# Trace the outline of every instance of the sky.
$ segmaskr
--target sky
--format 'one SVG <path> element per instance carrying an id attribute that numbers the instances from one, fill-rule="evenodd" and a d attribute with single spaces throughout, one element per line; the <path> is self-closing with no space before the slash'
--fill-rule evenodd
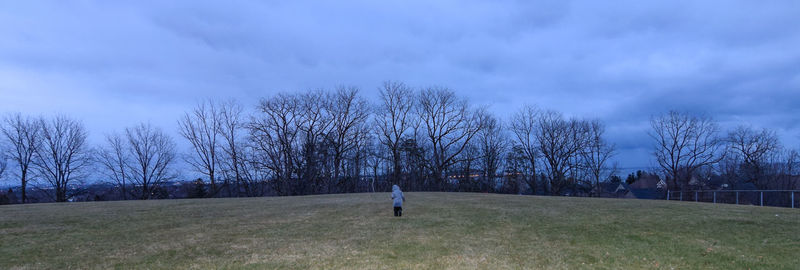
<path id="1" fill-rule="evenodd" d="M 800 1 L 674 1 L 296 1 L 209 1 L 187 0 L 163 1 L 0 1 L 0 113 L 17 112 L 34 115 L 66 114 L 84 120 L 94 143 L 100 143 L 104 135 L 141 122 L 149 122 L 177 136 L 177 118 L 203 99 L 236 99 L 249 106 L 272 94 L 347 85 L 360 87 L 364 96 L 374 101 L 382 81 L 401 81 L 413 87 L 447 86 L 477 106 L 486 106 L 500 118 L 507 118 L 525 103 L 559 111 L 568 116 L 600 119 L 606 123 L 607 138 L 618 147 L 616 159 L 624 170 L 654 168 L 651 139 L 647 135 L 650 117 L 672 110 L 709 115 L 718 121 L 724 130 L 741 124 L 774 129 L 789 148 L 800 146 Z"/>

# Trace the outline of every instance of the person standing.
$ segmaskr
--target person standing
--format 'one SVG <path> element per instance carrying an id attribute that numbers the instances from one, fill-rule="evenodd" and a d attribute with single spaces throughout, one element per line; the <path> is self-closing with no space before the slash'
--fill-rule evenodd
<path id="1" fill-rule="evenodd" d="M 393 185 L 392 188 L 392 196 L 394 212 L 394 216 L 402 216 L 402 205 L 405 200 L 403 193 L 400 189 L 398 185 Z"/>

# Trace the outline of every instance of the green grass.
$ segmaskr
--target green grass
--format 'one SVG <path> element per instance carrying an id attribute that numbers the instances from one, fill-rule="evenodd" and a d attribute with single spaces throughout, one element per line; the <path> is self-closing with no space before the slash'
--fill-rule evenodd
<path id="1" fill-rule="evenodd" d="M 289 197 L 73 203 L 0 206 L 0 269 L 50 268 L 54 269 L 83 268 L 238 268 L 251 269 L 274 268 L 364 268 L 368 269 L 425 268 L 492 268 L 595 269 L 794 269 L 800 266 L 800 210 L 794 209 L 683 202 L 526 196 L 460 193 L 408 193 L 403 218 L 393 218 L 389 193 Z"/>

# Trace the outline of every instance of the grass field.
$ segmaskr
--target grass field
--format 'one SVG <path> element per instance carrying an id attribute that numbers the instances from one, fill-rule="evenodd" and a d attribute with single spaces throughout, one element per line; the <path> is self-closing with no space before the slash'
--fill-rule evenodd
<path id="1" fill-rule="evenodd" d="M 137 268 L 240 268 L 251 269 L 274 268 L 365 268 L 369 269 L 424 268 L 449 268 L 638 269 L 797 269 L 800 265 L 800 210 L 793 209 L 682 202 L 526 196 L 461 193 L 406 193 L 407 201 L 402 219 L 393 217 L 388 193 L 288 197 L 72 203 L 0 206 L 0 269 Z"/>

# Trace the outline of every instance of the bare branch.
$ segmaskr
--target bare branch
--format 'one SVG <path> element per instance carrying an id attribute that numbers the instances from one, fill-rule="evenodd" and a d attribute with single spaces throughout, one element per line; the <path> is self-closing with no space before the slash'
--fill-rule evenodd
<path id="1" fill-rule="evenodd" d="M 53 189 L 44 189 L 58 202 L 65 202 L 74 194 L 69 194 L 71 184 L 75 181 L 79 181 L 86 175 L 81 175 L 92 162 L 92 153 L 86 141 L 87 133 L 82 123 L 64 116 L 58 116 L 48 121 L 43 119 L 40 120 L 42 145 L 38 147 L 33 161 L 40 176 Z"/>
<path id="2" fill-rule="evenodd" d="M 654 154 L 659 165 L 672 183 L 670 188 L 677 188 L 679 182 L 686 190 L 691 178 L 698 169 L 706 166 L 710 166 L 718 162 L 724 156 L 719 154 L 720 140 L 717 135 L 718 126 L 710 117 L 696 116 L 685 113 L 672 111 L 668 113 L 651 119 L 652 130 L 648 133 L 655 141 Z"/>
<path id="3" fill-rule="evenodd" d="M 30 170 L 33 163 L 34 156 L 41 144 L 41 120 L 23 116 L 17 112 L 17 114 L 9 115 L 4 119 L 4 125 L 0 125 L 0 130 L 7 144 L 6 155 L 12 162 L 16 168 L 16 172 L 20 182 L 21 192 L 21 203 L 27 202 L 27 196 L 26 192 L 30 178 Z"/>
<path id="4" fill-rule="evenodd" d="M 174 179 L 176 176 L 171 167 L 175 157 L 175 143 L 171 138 L 158 128 L 154 127 L 149 123 L 139 125 L 125 129 L 127 144 L 127 149 L 130 160 L 126 162 L 135 191 L 140 199 L 149 199 L 153 197 L 154 193 L 159 186 L 165 182 Z"/>

